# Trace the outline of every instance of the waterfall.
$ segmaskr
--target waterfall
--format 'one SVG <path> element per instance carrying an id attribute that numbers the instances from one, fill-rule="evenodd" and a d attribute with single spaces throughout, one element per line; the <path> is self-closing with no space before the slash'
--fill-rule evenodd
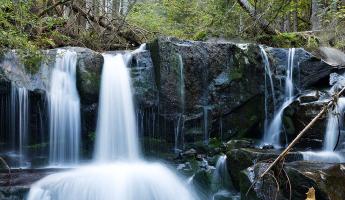
<path id="1" fill-rule="evenodd" d="M 181 108 L 180 113 L 178 117 L 177 124 L 175 128 L 175 139 L 174 144 L 175 142 L 174 148 L 175 152 L 179 152 L 180 150 L 179 148 L 183 149 L 183 137 L 184 120 L 184 116 L 183 116 L 185 109 L 185 91 L 184 72 L 184 67 L 182 57 L 180 54 L 177 54 L 178 59 L 179 73 L 179 89 L 178 87 L 180 98 L 180 104 Z"/>
<path id="2" fill-rule="evenodd" d="M 77 199 L 90 200 L 135 200 L 139 199 L 144 200 L 194 200 L 198 199 L 197 197 L 187 185 L 184 185 L 182 180 L 166 167 L 159 163 L 148 163 L 139 158 L 139 149 L 135 118 L 131 91 L 129 74 L 126 68 L 125 61 L 126 55 L 104 55 L 104 63 L 102 75 L 99 111 L 97 129 L 96 144 L 94 158 L 95 162 L 70 171 L 50 175 L 35 183 L 31 188 L 28 196 L 28 200 L 73 200 Z"/>
<path id="3" fill-rule="evenodd" d="M 264 143 L 274 145 L 276 148 L 281 146 L 280 145 L 281 130 L 282 122 L 282 118 L 285 108 L 287 107 L 293 102 L 294 98 L 294 89 L 293 76 L 294 64 L 295 48 L 290 48 L 288 54 L 288 62 L 286 72 L 285 81 L 284 100 L 282 104 L 276 113 L 267 130 L 264 135 Z"/>
<path id="4" fill-rule="evenodd" d="M 29 112 L 29 105 L 28 90 L 23 87 L 17 87 L 13 82 L 11 85 L 11 111 L 10 115 L 11 125 L 11 149 L 17 152 L 19 157 L 18 163 L 19 167 L 23 167 L 27 166 L 26 161 L 26 154 L 27 154 L 25 149 L 28 144 L 28 134 L 29 118 L 28 120 Z"/>
<path id="5" fill-rule="evenodd" d="M 204 122 L 204 144 L 208 144 L 209 140 L 210 140 L 210 136 L 208 130 L 208 107 L 206 106 L 201 107 L 203 108 Z"/>
<path id="6" fill-rule="evenodd" d="M 104 61 L 101 84 L 99 113 L 97 125 L 95 153 L 94 158 L 100 161 L 106 161 L 115 160 L 120 158 L 131 159 L 136 159 L 139 157 L 138 140 L 134 110 L 134 105 L 132 99 L 129 73 L 122 55 L 119 54 L 115 56 L 109 55 L 103 55 Z"/>
<path id="7" fill-rule="evenodd" d="M 339 98 L 334 110 L 330 112 L 329 111 L 327 122 L 326 130 L 324 139 L 323 148 L 321 152 L 312 152 L 314 151 L 301 152 L 304 160 L 319 161 L 336 163 L 340 162 L 344 162 L 345 160 L 344 156 L 339 153 L 334 151 L 336 149 L 339 137 L 340 137 L 339 132 L 341 133 L 344 129 L 344 125 L 343 123 L 344 119 L 345 105 L 345 97 L 340 97 L 342 98 Z"/>
<path id="8" fill-rule="evenodd" d="M 79 159 L 80 135 L 80 101 L 76 86 L 76 75 L 77 53 L 71 51 L 59 49 L 56 56 L 55 65 L 51 77 L 51 84 L 49 94 L 48 94 L 50 122 L 50 142 L 49 161 L 50 165 L 57 165 L 76 164 Z"/>
<path id="9" fill-rule="evenodd" d="M 264 63 L 265 75 L 265 106 L 264 104 L 265 110 L 265 116 L 264 129 L 264 133 L 268 132 L 266 131 L 267 129 L 269 116 L 268 115 L 269 111 L 268 110 L 269 100 L 268 81 L 269 81 L 271 91 L 273 106 L 274 109 L 275 107 L 275 95 L 273 82 L 272 77 L 272 73 L 271 73 L 269 60 L 266 52 L 262 46 L 258 46 L 260 47 L 260 53 Z"/>
<path id="10" fill-rule="evenodd" d="M 341 97 L 340 99 L 339 97 L 337 104 L 335 108 L 332 112 L 329 112 L 328 117 L 326 132 L 324 140 L 323 149 L 325 151 L 334 151 L 336 148 L 337 143 L 339 135 L 339 131 L 343 130 L 344 126 L 343 125 L 345 106 L 345 98 Z"/>
<path id="11" fill-rule="evenodd" d="M 213 195 L 212 199 L 216 199 L 220 198 L 220 199 L 224 198 L 228 199 L 240 199 L 238 195 L 239 194 L 235 194 L 230 175 L 227 166 L 227 156 L 225 155 L 221 155 L 218 159 L 216 164 L 216 168 L 214 172 L 213 171 L 212 184 L 215 192 Z"/>

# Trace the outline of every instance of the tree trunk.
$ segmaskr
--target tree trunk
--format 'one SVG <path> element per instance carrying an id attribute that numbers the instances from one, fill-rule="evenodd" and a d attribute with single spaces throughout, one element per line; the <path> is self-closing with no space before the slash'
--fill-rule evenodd
<path id="1" fill-rule="evenodd" d="M 289 11 L 288 13 L 285 17 L 284 24 L 284 32 L 291 32 L 291 22 L 290 17 L 291 19 L 291 14 Z"/>
<path id="2" fill-rule="evenodd" d="M 293 19 L 293 28 L 294 32 L 298 32 L 298 1 L 296 0 L 294 0 L 295 8 L 294 6 Z"/>
<path id="3" fill-rule="evenodd" d="M 246 0 L 237 0 L 241 7 L 257 22 L 259 27 L 266 33 L 269 34 L 273 34 L 273 35 L 277 34 L 275 30 L 273 29 L 268 21 L 260 17 L 257 13 L 254 7 Z"/>
<path id="4" fill-rule="evenodd" d="M 311 19 L 312 29 L 313 31 L 318 30 L 320 30 L 321 26 L 319 14 L 320 14 L 319 10 L 320 10 L 319 4 L 319 0 L 310 0 L 312 1 L 311 4 L 312 5 L 311 8 Z"/>

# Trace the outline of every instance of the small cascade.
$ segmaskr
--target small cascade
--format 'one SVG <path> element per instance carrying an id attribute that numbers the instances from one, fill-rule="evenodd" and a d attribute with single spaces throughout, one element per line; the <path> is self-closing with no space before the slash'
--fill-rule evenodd
<path id="1" fill-rule="evenodd" d="M 56 56 L 55 65 L 52 74 L 50 90 L 48 96 L 50 120 L 50 141 L 49 164 L 52 165 L 65 165 L 76 164 L 79 159 L 80 135 L 80 104 L 79 95 L 76 86 L 76 75 L 77 53 L 71 51 L 59 49 Z"/>
<path id="2" fill-rule="evenodd" d="M 328 114 L 328 118 L 326 131 L 323 148 L 323 151 L 334 151 L 337 147 L 338 139 L 341 135 L 338 134 L 343 130 L 344 126 L 343 121 L 344 121 L 345 103 L 345 97 L 340 97 L 342 98 L 339 98 L 336 106 L 334 110 Z"/>
<path id="3" fill-rule="evenodd" d="M 183 140 L 184 136 L 181 134 L 183 134 L 184 122 L 184 114 L 183 116 L 185 109 L 185 91 L 184 72 L 184 66 L 182 58 L 183 57 L 179 54 L 177 54 L 178 59 L 179 71 L 179 86 L 178 91 L 179 89 L 180 103 L 180 114 L 179 114 L 175 129 L 174 150 L 176 153 L 182 150 L 183 148 Z"/>
<path id="4" fill-rule="evenodd" d="M 316 161 L 320 161 L 324 162 L 333 163 L 345 162 L 345 157 L 338 152 L 336 152 L 337 146 L 342 135 L 343 134 L 340 133 L 344 131 L 344 127 L 343 120 L 344 122 L 345 102 L 345 96 L 338 99 L 337 104 L 335 108 L 332 112 L 329 112 L 328 117 L 326 131 L 323 146 L 322 152 L 312 152 L 314 151 L 301 152 L 304 160 Z"/>
<path id="5" fill-rule="evenodd" d="M 285 84 L 284 96 L 284 100 L 282 104 L 276 113 L 268 128 L 265 132 L 264 137 L 264 143 L 266 144 L 270 144 L 275 145 L 273 146 L 277 148 L 281 147 L 280 142 L 282 123 L 282 118 L 285 108 L 287 107 L 293 102 L 294 98 L 294 92 L 293 73 L 295 65 L 294 63 L 295 49 L 296 48 L 290 48 L 288 54 L 288 62 L 286 71 Z"/>
<path id="6" fill-rule="evenodd" d="M 183 200 L 197 200 L 198 198 L 187 185 L 171 171 L 166 167 L 159 163 L 151 163 L 141 160 L 139 156 L 139 149 L 135 118 L 130 83 L 129 74 L 126 68 L 124 55 L 104 55 L 104 62 L 101 85 L 99 116 L 98 117 L 96 143 L 94 158 L 95 162 L 87 166 L 81 167 L 71 171 L 51 175 L 44 178 L 32 186 L 28 196 L 28 200 L 73 200 L 77 199 L 90 200 L 111 200 L 115 199 L 124 200 L 174 200 L 178 199 Z"/>
<path id="7" fill-rule="evenodd" d="M 263 59 L 265 71 L 265 111 L 265 118 L 264 127 L 264 131 L 266 134 L 268 124 L 269 116 L 268 106 L 269 104 L 269 90 L 268 85 L 269 83 L 271 92 L 270 90 L 272 96 L 273 108 L 275 108 L 275 95 L 273 82 L 272 77 L 272 73 L 271 73 L 269 60 L 266 52 L 263 47 L 264 46 L 260 46 L 260 52 L 261 56 Z"/>
<path id="8" fill-rule="evenodd" d="M 203 121 L 204 137 L 204 144 L 208 144 L 209 143 L 209 139 L 210 135 L 209 137 L 208 124 L 208 109 L 210 109 L 206 106 L 203 106 Z"/>
<path id="9" fill-rule="evenodd" d="M 10 115 L 11 121 L 11 149 L 18 153 L 18 163 L 19 167 L 27 167 L 26 156 L 26 151 L 25 149 L 28 144 L 28 138 L 29 118 L 28 120 L 29 112 L 29 105 L 28 90 L 23 87 L 18 87 L 12 82 L 11 89 L 11 111 Z"/>
<path id="10" fill-rule="evenodd" d="M 227 162 L 227 158 L 226 155 L 223 155 L 219 157 L 217 162 L 215 171 L 213 173 L 212 182 L 213 190 L 215 191 L 213 195 L 212 199 L 224 198 L 239 199 L 239 195 L 234 192 L 235 191 L 233 187 L 230 175 L 228 171 L 227 165 L 226 160 Z"/>
<path id="11" fill-rule="evenodd" d="M 102 162 L 120 159 L 138 159 L 139 157 L 138 140 L 135 115 L 134 112 L 134 105 L 132 100 L 130 80 L 128 71 L 122 55 L 119 54 L 115 56 L 104 54 L 104 61 L 101 84 L 99 113 L 97 125 L 95 149 L 94 159 Z"/>

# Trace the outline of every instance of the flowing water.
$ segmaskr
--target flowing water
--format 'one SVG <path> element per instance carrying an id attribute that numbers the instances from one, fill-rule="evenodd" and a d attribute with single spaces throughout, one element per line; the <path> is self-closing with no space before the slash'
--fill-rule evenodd
<path id="1" fill-rule="evenodd" d="M 50 122 L 50 142 L 49 161 L 50 165 L 65 165 L 76 164 L 79 159 L 80 135 L 80 104 L 79 95 L 76 86 L 76 75 L 77 53 L 71 51 L 59 49 L 56 56 L 55 65 L 51 77 L 51 87 L 48 95 Z"/>
<path id="2" fill-rule="evenodd" d="M 262 46 L 260 46 L 260 53 L 264 63 L 265 73 L 265 113 L 264 129 L 264 133 L 266 133 L 267 127 L 268 126 L 269 114 L 268 108 L 269 102 L 269 93 L 268 84 L 270 84 L 270 91 L 272 96 L 273 108 L 275 108 L 275 95 L 273 82 L 272 77 L 272 73 L 271 73 L 269 60 L 266 52 Z"/>
<path id="3" fill-rule="evenodd" d="M 323 146 L 322 152 L 312 152 L 314 151 L 301 152 L 304 160 L 319 161 L 333 163 L 345 162 L 344 156 L 339 153 L 335 151 L 337 147 L 339 141 L 339 137 L 341 137 L 341 133 L 344 129 L 344 125 L 343 123 L 344 119 L 345 105 L 345 97 L 339 98 L 334 110 L 328 113 L 328 115 L 326 131 Z"/>
<path id="4" fill-rule="evenodd" d="M 18 153 L 18 167 L 27 167 L 26 156 L 27 156 L 26 147 L 28 144 L 28 131 L 29 121 L 28 117 L 29 113 L 29 105 L 28 90 L 25 88 L 15 86 L 12 82 L 11 89 L 11 111 L 10 115 L 11 121 L 11 149 Z"/>
<path id="5" fill-rule="evenodd" d="M 129 76 L 125 63 L 125 56 L 121 55 L 104 55 L 104 63 L 102 76 L 100 100 L 100 109 L 96 140 L 96 144 L 93 164 L 75 169 L 67 172 L 51 175 L 34 184 L 29 193 L 28 200 L 74 200 L 78 199 L 89 200 L 111 200 L 115 199 L 124 200 L 135 200 L 139 199 L 144 200 L 192 200 L 197 199 L 190 188 L 186 185 L 168 168 L 159 163 L 148 163 L 139 158 L 138 136 L 135 128 L 136 124 L 130 87 Z"/>
<path id="6" fill-rule="evenodd" d="M 178 91 L 179 89 L 180 103 L 180 112 L 175 129 L 175 139 L 174 144 L 175 142 L 174 149 L 176 153 L 181 151 L 182 148 L 183 150 L 184 136 L 181 134 L 183 134 L 184 122 L 184 114 L 183 116 L 185 109 L 185 91 L 184 72 L 184 67 L 182 57 L 180 54 L 177 54 L 179 66 L 179 86 Z"/>
<path id="7" fill-rule="evenodd" d="M 123 56 L 119 54 L 115 56 L 111 55 L 103 55 L 104 61 L 101 84 L 99 113 L 97 125 L 95 153 L 94 158 L 100 161 L 108 161 L 120 159 L 138 159 L 139 157 L 138 142 L 134 110 L 134 106 L 132 102 L 132 97 L 129 74 L 124 61 Z"/>
<path id="8" fill-rule="evenodd" d="M 213 174 L 212 181 L 212 185 L 214 189 L 215 193 L 213 194 L 212 199 L 217 199 L 222 198 L 227 199 L 231 199 L 235 200 L 240 199 L 239 194 L 236 194 L 232 184 L 231 178 L 227 167 L 227 159 L 226 155 L 223 155 L 218 158 L 216 165 L 216 168 Z"/>
<path id="9" fill-rule="evenodd" d="M 294 99 L 294 91 L 293 74 L 295 63 L 294 65 L 295 48 L 290 48 L 288 54 L 288 62 L 286 72 L 285 80 L 284 101 L 276 113 L 275 111 L 275 115 L 264 135 L 264 143 L 266 144 L 270 144 L 274 145 L 274 147 L 278 148 L 281 146 L 280 141 L 282 130 L 281 132 L 282 124 L 282 118 L 285 108 L 291 104 Z"/>

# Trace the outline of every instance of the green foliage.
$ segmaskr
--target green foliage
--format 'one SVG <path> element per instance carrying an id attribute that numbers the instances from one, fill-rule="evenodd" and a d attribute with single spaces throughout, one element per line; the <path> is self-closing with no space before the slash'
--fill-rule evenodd
<path id="1" fill-rule="evenodd" d="M 42 60 L 42 55 L 39 49 L 43 48 L 56 47 L 55 40 L 64 40 L 67 38 L 55 30 L 55 27 L 63 24 L 64 19 L 56 17 L 39 17 L 31 10 L 35 5 L 33 0 L 23 1 L 2 0 L 0 7 L 0 46 L 2 53 L 10 49 L 16 49 L 19 56 L 29 72 L 35 72 L 38 68 L 38 63 Z"/>
<path id="2" fill-rule="evenodd" d="M 236 23 L 232 16 L 237 14 L 240 8 L 235 6 L 235 1 L 226 1 L 210 0 L 206 1 L 194 0 L 161 0 L 160 2 L 147 0 L 136 4 L 129 14 L 128 18 L 130 22 L 142 27 L 156 34 L 172 35 L 180 38 L 198 40 L 204 40 L 210 37 L 230 37 L 235 35 L 236 29 L 235 25 Z M 224 26 L 224 24 L 229 22 L 234 22 L 231 26 Z M 230 8 L 232 12 L 228 12 Z"/>

